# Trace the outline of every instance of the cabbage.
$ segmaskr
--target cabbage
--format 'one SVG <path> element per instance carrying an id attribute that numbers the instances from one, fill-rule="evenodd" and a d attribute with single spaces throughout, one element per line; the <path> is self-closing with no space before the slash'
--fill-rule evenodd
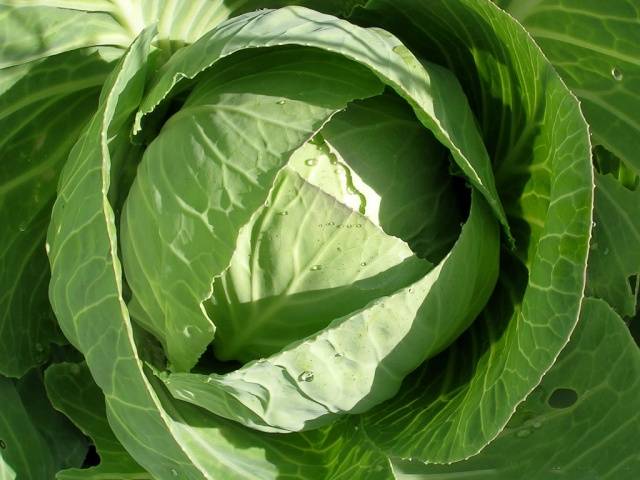
<path id="1" fill-rule="evenodd" d="M 0 1 L 0 152 L 1 258 L 0 343 L 0 479 L 193 479 L 634 478 L 640 473 L 639 438 L 640 356 L 636 343 L 640 227 L 638 181 L 639 95 L 638 7 L 631 0 L 593 1 L 384 0 L 356 1 Z"/>

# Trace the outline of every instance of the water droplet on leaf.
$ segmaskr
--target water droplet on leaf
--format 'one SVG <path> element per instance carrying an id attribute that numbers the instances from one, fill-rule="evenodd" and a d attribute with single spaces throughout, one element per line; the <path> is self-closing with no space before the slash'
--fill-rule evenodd
<path id="1" fill-rule="evenodd" d="M 310 166 L 315 166 L 317 163 L 317 159 L 313 158 L 311 158 L 304 161 L 305 165 Z"/>
<path id="2" fill-rule="evenodd" d="M 621 81 L 623 78 L 623 73 L 619 68 L 615 67 L 614 66 L 611 70 L 611 74 L 615 81 Z"/>
<path id="3" fill-rule="evenodd" d="M 0 449 L 6 449 L 6 443 L 2 440 L 0 440 Z"/>
<path id="4" fill-rule="evenodd" d="M 366 262 L 362 262 L 361 261 L 360 266 L 363 267 L 367 266 L 367 263 Z"/>
<path id="5" fill-rule="evenodd" d="M 178 474 L 177 470 L 173 469 L 171 469 L 170 472 L 172 476 L 177 477 L 178 475 Z"/>
<path id="6" fill-rule="evenodd" d="M 322 265 L 314 265 L 309 269 L 312 271 L 318 271 L 322 269 Z"/>
<path id="7" fill-rule="evenodd" d="M 276 103 L 279 105 L 283 105 L 287 102 L 285 100 L 281 100 Z"/>
<path id="8" fill-rule="evenodd" d="M 282 211 L 277 214 L 281 216 L 286 216 L 288 215 L 288 211 L 284 210 L 286 211 Z"/>
<path id="9" fill-rule="evenodd" d="M 521 438 L 525 438 L 531 435 L 531 431 L 527 429 L 522 429 L 524 430 L 521 430 L 516 433 L 516 437 Z"/>
<path id="10" fill-rule="evenodd" d="M 536 429 L 540 428 L 542 426 L 542 422 L 538 421 L 534 421 L 532 424 L 532 426 Z"/>
<path id="11" fill-rule="evenodd" d="M 26 231 L 26 226 L 24 224 L 20 224 L 18 228 L 20 232 L 22 232 Z"/>
<path id="12" fill-rule="evenodd" d="M 193 392 L 186 390 L 182 390 L 178 392 L 184 397 L 193 399 L 195 396 L 193 393 Z"/>
<path id="13" fill-rule="evenodd" d="M 298 377 L 298 381 L 306 382 L 310 382 L 314 380 L 314 376 L 313 372 L 309 371 L 303 371 Z"/>

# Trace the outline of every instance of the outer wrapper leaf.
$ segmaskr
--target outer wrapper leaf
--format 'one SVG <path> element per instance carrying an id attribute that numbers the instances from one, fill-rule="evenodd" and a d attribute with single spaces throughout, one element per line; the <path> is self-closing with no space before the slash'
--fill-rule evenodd
<path id="1" fill-rule="evenodd" d="M 455 2 L 441 1 L 424 2 L 373 0 L 353 14 L 358 21 L 396 31 L 412 51 L 448 66 L 459 78 L 477 116 L 495 170 L 497 186 L 516 240 L 516 251 L 502 250 L 499 284 L 487 308 L 468 331 L 446 354 L 423 367 L 388 404 L 368 413 L 366 423 L 370 437 L 389 455 L 433 462 L 455 462 L 477 453 L 500 432 L 517 406 L 539 382 L 564 347 L 577 321 L 584 287 L 593 198 L 593 182 L 588 131 L 577 102 L 521 26 L 490 2 L 466 1 Z"/>
<path id="2" fill-rule="evenodd" d="M 602 300 L 586 299 L 580 320 L 570 342 L 541 383 L 519 407 L 503 432 L 478 455 L 468 460 L 447 466 L 439 465 L 427 466 L 409 462 L 399 463 L 396 467 L 396 478 L 404 480 L 434 479 L 502 479 L 525 478 L 536 480 L 551 479 L 632 479 L 640 469 L 640 461 L 636 441 L 640 433 L 640 413 L 636 407 L 640 392 L 640 353 L 621 318 Z"/>

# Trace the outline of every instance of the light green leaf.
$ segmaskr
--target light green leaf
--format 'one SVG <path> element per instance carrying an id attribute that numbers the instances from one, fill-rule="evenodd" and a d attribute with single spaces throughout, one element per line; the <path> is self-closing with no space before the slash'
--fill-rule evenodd
<path id="1" fill-rule="evenodd" d="M 389 295 L 419 279 L 433 266 L 414 257 L 410 248 L 399 239 L 387 236 L 367 218 L 351 210 L 326 193 L 306 182 L 288 166 L 277 177 L 267 203 L 241 233 L 230 265 L 219 279 L 215 279 L 213 294 L 208 310 L 217 327 L 214 347 L 216 356 L 223 360 L 235 359 L 245 362 L 276 353 L 287 345 L 321 330 L 333 320 L 360 309 L 375 299 Z M 331 166 L 329 159 L 325 157 L 325 163 Z"/>
<path id="2" fill-rule="evenodd" d="M 100 11 L 86 11 L 64 8 L 65 1 L 49 2 L 44 1 L 32 2 L 1 0 L 0 5 L 0 80 L 4 76 L 3 69 L 15 66 L 61 53 L 83 48 L 97 46 L 113 46 L 125 48 L 133 38 L 110 14 Z M 46 5 L 53 2 L 52 6 Z"/>
<path id="3" fill-rule="evenodd" d="M 352 186 L 358 191 L 362 191 L 366 202 L 364 214 L 388 234 L 404 239 L 420 257 L 437 263 L 449 252 L 460 232 L 460 226 L 465 219 L 463 212 L 468 193 L 456 188 L 456 183 L 449 170 L 448 152 L 419 122 L 411 110 L 402 99 L 394 95 L 384 95 L 351 104 L 347 110 L 336 115 L 323 129 L 322 134 L 336 152 L 348 165 L 352 179 L 360 179 Z M 323 188 L 322 184 L 307 175 L 305 179 Z M 307 168 L 297 171 L 310 173 L 314 171 Z M 352 202 L 354 210 L 361 207 Z M 341 202 L 348 201 L 348 194 Z"/>
<path id="4" fill-rule="evenodd" d="M 476 121 L 456 78 L 440 66 L 416 59 L 410 51 L 392 35 L 378 29 L 363 29 L 345 21 L 301 7 L 290 7 L 277 10 L 266 10 L 240 16 L 225 23 L 204 36 L 191 48 L 185 49 L 172 57 L 152 86 L 136 116 L 134 134 L 140 130 L 144 117 L 153 111 L 181 80 L 193 78 L 218 60 L 242 49 L 288 45 L 297 45 L 318 48 L 339 54 L 371 70 L 379 79 L 392 88 L 411 105 L 421 123 L 432 132 L 438 140 L 450 150 L 454 159 L 472 184 L 482 193 L 509 234 L 509 228 L 495 186 L 490 160 L 477 130 Z M 250 35 L 251 41 L 247 43 L 245 35 Z"/>
<path id="5" fill-rule="evenodd" d="M 265 201 L 276 174 L 285 165 L 293 151 L 315 134 L 330 117 L 352 100 L 379 94 L 383 86 L 367 70 L 334 54 L 308 50 L 301 56 L 299 49 L 289 47 L 259 53 L 248 51 L 241 62 L 226 62 L 200 81 L 182 109 L 168 121 L 145 153 L 125 206 L 121 231 L 125 272 L 134 296 L 130 307 L 134 318 L 162 342 L 173 370 L 188 372 L 213 338 L 214 324 L 205 313 L 202 302 L 211 295 L 211 282 L 229 265 L 239 230 Z M 291 68 L 306 82 L 304 91 L 294 90 L 289 81 Z M 180 162 L 175 162 L 175 155 L 189 151 Z M 158 232 L 158 236 L 148 237 L 149 230 Z M 326 72 L 341 72 L 337 78 Z"/>
<path id="6" fill-rule="evenodd" d="M 604 146 L 640 175 L 640 158 L 637 153 L 640 146 L 640 95 L 640 27 L 640 5 L 634 0 L 526 0 L 504 0 L 497 2 L 515 16 L 532 35 L 572 91 L 580 98 L 582 108 L 593 132 L 594 141 Z"/>
<path id="7" fill-rule="evenodd" d="M 47 398 L 40 373 L 33 369 L 20 380 L 13 380 L 0 376 L 0 453 L 0 479 L 27 479 L 40 480 L 51 479 L 59 469 L 80 466 L 85 456 L 87 448 L 86 440 L 67 420 L 63 415 L 53 409 Z"/>
<path id="8" fill-rule="evenodd" d="M 640 274 L 640 216 L 638 210 L 640 206 L 640 190 L 633 191 L 624 187 L 611 175 L 596 174 L 595 214 L 594 218 L 595 226 L 590 252 L 587 290 L 590 295 L 606 300 L 620 315 L 632 317 L 636 314 L 637 302 L 637 279 Z"/>
<path id="9" fill-rule="evenodd" d="M 108 424 L 106 417 L 104 398 L 103 394 L 93 380 L 85 364 L 58 363 L 46 368 L 45 381 L 48 395 L 55 408 L 62 412 L 73 421 L 75 425 L 93 440 L 100 458 L 100 465 L 86 469 L 70 469 L 60 472 L 55 476 L 59 480 L 73 480 L 77 479 L 94 480 L 111 478 L 125 480 L 152 480 L 151 476 L 142 469 L 129 455 L 115 437 Z"/>
<path id="10" fill-rule="evenodd" d="M 116 251 L 115 227 L 111 208 L 108 202 L 110 153 L 106 139 L 116 137 L 129 112 L 137 107 L 144 83 L 145 65 L 154 31 L 145 31 L 123 58 L 104 87 L 101 107 L 72 151 L 63 173 L 48 236 L 52 274 L 50 293 L 52 304 L 66 337 L 84 354 L 94 379 L 106 397 L 107 415 L 114 431 L 132 456 L 145 459 L 144 466 L 152 465 L 150 472 L 160 478 L 170 478 L 173 470 L 181 472 L 187 480 L 204 478 L 170 433 L 171 422 L 159 405 L 159 400 L 146 379 L 139 362 L 127 313 L 121 294 L 120 266 Z M 130 430 L 134 425 L 145 426 Z"/>
<path id="11" fill-rule="evenodd" d="M 502 251 L 498 287 L 483 314 L 448 352 L 428 363 L 406 381 L 399 393 L 390 401 L 364 415 L 368 435 L 389 455 L 433 462 L 455 462 L 478 452 L 504 427 L 515 408 L 539 382 L 569 338 L 577 320 L 584 286 L 592 206 L 592 176 L 588 132 L 578 105 L 521 26 L 489 2 L 473 0 L 452 2 L 441 0 L 419 3 L 409 1 L 371 0 L 365 9 L 356 9 L 354 19 L 363 24 L 380 26 L 398 34 L 412 51 L 448 66 L 461 81 L 483 129 L 483 136 L 495 168 L 497 186 L 516 240 L 516 251 Z"/>
<path id="12" fill-rule="evenodd" d="M 584 303 L 581 319 L 569 343 L 542 382 L 519 407 L 503 432 L 480 454 L 468 460 L 451 465 L 426 465 L 415 462 L 400 462 L 395 469 L 398 480 L 481 480 L 490 479 L 495 480 L 523 478 L 534 480 L 545 480 L 555 478 L 613 480 L 634 478 L 640 470 L 640 461 L 636 441 L 640 436 L 640 414 L 637 404 L 640 394 L 640 354 L 624 323 L 604 301 L 588 298 Z"/>

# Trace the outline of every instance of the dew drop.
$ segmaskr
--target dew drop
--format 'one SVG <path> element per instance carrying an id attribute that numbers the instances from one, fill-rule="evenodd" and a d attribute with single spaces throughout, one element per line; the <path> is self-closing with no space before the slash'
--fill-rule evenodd
<path id="1" fill-rule="evenodd" d="M 179 393 L 184 397 L 193 399 L 195 396 L 193 393 L 193 392 L 186 390 L 180 390 Z"/>
<path id="2" fill-rule="evenodd" d="M 212 376 L 208 376 L 210 377 L 207 377 L 205 381 L 207 384 L 212 383 L 213 383 L 214 379 Z"/>
<path id="3" fill-rule="evenodd" d="M 329 157 L 331 166 L 332 165 L 336 165 L 338 164 L 338 160 L 335 154 L 330 154 Z"/>
<path id="4" fill-rule="evenodd" d="M 313 158 L 311 158 L 304 161 L 305 165 L 311 167 L 316 165 L 317 163 L 317 159 Z"/>
<path id="5" fill-rule="evenodd" d="M 596 222 L 594 221 L 592 221 L 592 228 L 595 228 L 596 226 Z"/>
<path id="6" fill-rule="evenodd" d="M 538 421 L 534 421 L 532 424 L 532 426 L 536 429 L 537 429 L 541 428 L 542 424 L 542 422 Z"/>
<path id="7" fill-rule="evenodd" d="M 522 429 L 524 430 L 521 430 L 516 433 L 516 437 L 521 438 L 526 438 L 531 435 L 531 431 L 527 429 Z"/>
<path id="8" fill-rule="evenodd" d="M 285 100 L 281 100 L 276 103 L 279 105 L 283 105 L 287 102 Z"/>
<path id="9" fill-rule="evenodd" d="M 19 231 L 22 232 L 26 231 L 26 226 L 24 224 L 20 224 L 18 227 Z"/>
<path id="10" fill-rule="evenodd" d="M 309 269 L 312 271 L 318 271 L 322 269 L 322 265 L 316 264 L 318 265 L 314 265 Z"/>
<path id="11" fill-rule="evenodd" d="M 298 381 L 305 382 L 310 382 L 314 380 L 314 376 L 313 372 L 309 371 L 303 371 L 298 377 Z"/>
<path id="12" fill-rule="evenodd" d="M 6 449 L 6 442 L 5 444 L 4 440 L 0 440 L 0 449 Z"/>
<path id="13" fill-rule="evenodd" d="M 617 81 L 621 81 L 623 78 L 623 73 L 619 68 L 615 67 L 614 66 L 611 70 L 611 76 Z"/>
<path id="14" fill-rule="evenodd" d="M 360 266 L 363 267 L 367 266 L 367 263 L 366 262 L 362 262 L 361 261 Z"/>
<path id="15" fill-rule="evenodd" d="M 178 474 L 177 470 L 173 469 L 171 469 L 170 472 L 173 477 L 177 477 L 178 475 Z"/>
<path id="16" fill-rule="evenodd" d="M 362 228 L 362 224 L 356 224 L 356 228 Z"/>
<path id="17" fill-rule="evenodd" d="M 281 216 L 286 216 L 288 215 L 288 211 L 285 210 L 280 212 L 277 214 Z"/>
<path id="18" fill-rule="evenodd" d="M 339 353 L 335 353 L 334 356 L 334 358 L 341 358 L 342 356 L 343 355 Z"/>

